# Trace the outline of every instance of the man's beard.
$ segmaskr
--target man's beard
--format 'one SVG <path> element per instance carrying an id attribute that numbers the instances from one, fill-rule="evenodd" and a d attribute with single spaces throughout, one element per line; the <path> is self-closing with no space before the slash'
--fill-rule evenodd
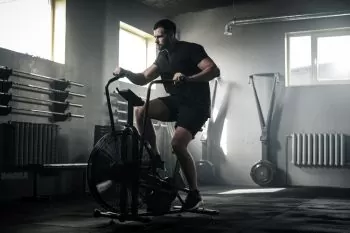
<path id="1" fill-rule="evenodd" d="M 170 43 L 169 41 L 164 41 L 166 42 L 161 45 L 157 45 L 159 46 L 159 50 L 169 49 Z"/>
<path id="2" fill-rule="evenodd" d="M 165 49 L 165 45 L 164 44 L 162 45 L 157 45 L 158 49 L 161 50 Z"/>

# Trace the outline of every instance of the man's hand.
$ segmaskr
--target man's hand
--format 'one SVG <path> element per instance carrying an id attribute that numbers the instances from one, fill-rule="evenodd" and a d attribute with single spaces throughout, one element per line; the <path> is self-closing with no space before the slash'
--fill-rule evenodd
<path id="1" fill-rule="evenodd" d="M 119 78 L 124 77 L 128 79 L 134 84 L 139 85 L 143 85 L 147 83 L 147 81 L 145 77 L 144 73 L 134 73 L 128 70 L 124 69 L 120 67 L 116 67 L 113 73 L 113 76 L 114 74 L 115 78 Z"/>
<path id="2" fill-rule="evenodd" d="M 183 74 L 179 72 L 177 73 L 175 73 L 173 77 L 173 81 L 175 82 L 175 85 L 178 85 L 185 82 L 186 80 L 187 82 L 188 77 Z"/>
<path id="3" fill-rule="evenodd" d="M 113 73 L 114 76 L 118 76 L 123 74 L 124 69 L 120 67 L 116 67 L 116 68 Z"/>

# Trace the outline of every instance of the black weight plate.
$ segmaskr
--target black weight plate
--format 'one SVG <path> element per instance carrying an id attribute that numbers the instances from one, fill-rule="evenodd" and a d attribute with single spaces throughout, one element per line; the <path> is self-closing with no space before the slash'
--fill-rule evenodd
<path id="1" fill-rule="evenodd" d="M 256 163 L 251 169 L 250 175 L 254 182 L 259 185 L 263 187 L 269 186 L 272 182 L 274 178 L 275 172 L 275 167 L 271 162 L 267 161 L 260 161 Z"/>

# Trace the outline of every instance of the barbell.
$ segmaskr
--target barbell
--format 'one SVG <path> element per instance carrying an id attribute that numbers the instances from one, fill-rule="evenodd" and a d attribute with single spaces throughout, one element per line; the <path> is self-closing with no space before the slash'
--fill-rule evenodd
<path id="1" fill-rule="evenodd" d="M 7 103 L 10 99 L 11 101 L 13 96 L 14 97 L 27 100 L 31 100 L 43 102 L 47 103 L 60 104 L 65 106 L 69 106 L 81 108 L 83 107 L 83 105 L 72 103 L 68 101 L 63 102 L 59 101 L 49 100 L 42 99 L 31 97 L 29 97 L 17 95 L 10 93 L 6 93 L 0 92 L 0 100 L 3 99 L 3 98 L 8 100 Z"/>
<path id="2" fill-rule="evenodd" d="M 1 89 L 6 92 L 12 87 L 16 88 L 21 87 L 27 87 L 35 89 L 48 91 L 57 93 L 62 94 L 74 96 L 78 97 L 82 97 L 83 98 L 87 96 L 85 95 L 68 91 L 64 91 L 50 88 L 40 86 L 29 84 L 25 84 L 17 82 L 10 81 L 4 80 L 0 80 L 2 87 Z"/>
<path id="3" fill-rule="evenodd" d="M 5 66 L 0 66 L 0 78 L 6 80 L 12 75 L 20 77 L 31 78 L 36 78 L 63 83 L 69 85 L 67 86 L 71 85 L 80 87 L 84 87 L 84 85 L 79 83 L 64 79 L 59 79 L 46 76 L 33 73 L 20 71 L 11 69 Z"/>
<path id="4" fill-rule="evenodd" d="M 56 115 L 68 117 L 84 118 L 85 117 L 84 115 L 80 115 L 68 113 L 64 113 L 48 111 L 43 110 L 31 109 L 22 108 L 14 107 L 6 105 L 0 105 L 0 115 L 7 115 L 13 110 L 23 111 L 36 113 L 40 113 Z"/>

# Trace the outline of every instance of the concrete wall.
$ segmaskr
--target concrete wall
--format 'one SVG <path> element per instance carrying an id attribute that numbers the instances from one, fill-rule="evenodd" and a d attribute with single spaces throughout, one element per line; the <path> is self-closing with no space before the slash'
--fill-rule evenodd
<path id="1" fill-rule="evenodd" d="M 67 0 L 66 19 L 66 61 L 64 65 L 0 48 L 0 64 L 14 69 L 60 78 L 65 78 L 77 82 L 85 84 L 84 88 L 73 87 L 70 91 L 86 94 L 86 98 L 71 97 L 69 101 L 82 104 L 85 108 L 81 109 L 72 108 L 73 113 L 86 115 L 84 119 L 73 118 L 69 121 L 57 123 L 60 127 L 60 151 L 66 162 L 86 162 L 93 145 L 94 126 L 100 124 L 109 124 L 107 116 L 107 108 L 104 93 L 104 86 L 117 64 L 118 58 L 118 40 L 119 20 L 123 21 L 148 32 L 152 32 L 153 23 L 162 16 L 144 6 L 137 4 L 132 4 L 125 1 L 114 1 L 110 0 L 100 1 Z M 64 193 L 71 192 L 82 186 L 82 180 L 79 172 L 65 172 L 59 179 L 43 178 L 39 180 L 39 194 Z M 27 174 L 20 173 L 17 177 L 3 174 L 3 178 L 0 182 L 0 198 L 13 198 L 30 195 L 32 190 Z M 12 114 L 8 116 L 0 116 L 0 122 L 17 121 L 48 123 L 48 117 L 43 117 Z M 46 86 L 49 84 L 14 78 L 13 80 Z M 46 94 L 28 93 L 21 92 L 21 95 L 30 95 L 42 98 L 47 98 Z M 47 110 L 47 106 L 27 105 L 27 107 L 43 109 Z M 18 93 L 14 89 L 12 93 Z"/>
<path id="2" fill-rule="evenodd" d="M 277 1 L 271 6 L 262 2 L 257 2 L 209 10 L 196 13 L 190 13 L 177 16 L 175 20 L 180 30 L 181 39 L 201 43 L 221 69 L 223 81 L 219 87 L 217 96 L 219 105 L 225 98 L 226 90 L 231 90 L 228 103 L 228 110 L 226 117 L 228 124 L 227 144 L 228 150 L 226 156 L 217 143 L 212 152 L 213 161 L 217 166 L 225 182 L 237 185 L 254 185 L 249 175 L 252 165 L 261 159 L 261 147 L 259 139 L 261 132 L 252 88 L 248 83 L 248 78 L 250 74 L 265 72 L 279 72 L 284 75 L 285 71 L 285 44 L 284 37 L 286 32 L 343 27 L 350 27 L 350 17 L 282 23 L 260 24 L 234 27 L 232 36 L 228 37 L 223 34 L 225 24 L 234 17 L 251 17 L 305 13 L 350 9 L 349 3 L 345 1 L 300 1 Z M 278 181 L 280 185 L 288 184 L 295 185 L 350 187 L 347 181 L 350 171 L 346 169 L 297 168 L 291 164 L 290 147 L 286 148 L 286 136 L 293 132 L 340 132 L 350 134 L 350 128 L 348 121 L 350 114 L 350 110 L 346 101 L 349 97 L 349 85 L 311 86 L 285 88 L 282 81 L 277 90 L 277 100 L 273 117 L 271 133 L 271 148 L 270 159 L 279 165 Z M 259 79 L 256 84 L 261 101 L 265 117 L 272 83 L 266 79 Z M 200 133 L 191 144 L 191 150 L 198 160 L 201 155 Z M 222 123 L 215 129 L 219 132 L 222 128 Z"/>

